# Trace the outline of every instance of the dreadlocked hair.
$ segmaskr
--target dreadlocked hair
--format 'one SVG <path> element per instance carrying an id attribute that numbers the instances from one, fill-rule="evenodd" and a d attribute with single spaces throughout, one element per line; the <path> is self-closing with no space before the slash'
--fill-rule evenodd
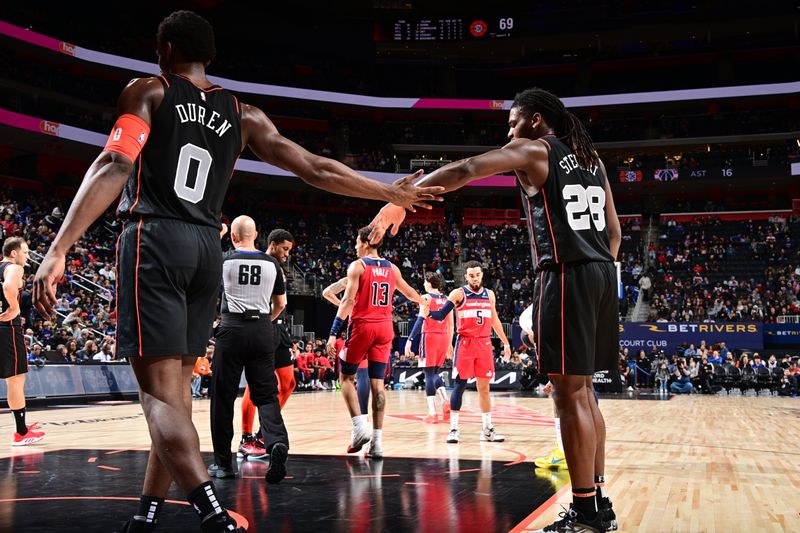
<path id="1" fill-rule="evenodd" d="M 567 110 L 561 100 L 553 94 L 540 88 L 531 88 L 517 94 L 512 105 L 529 116 L 537 112 L 541 114 L 547 124 L 552 127 L 557 137 L 573 150 L 581 167 L 589 169 L 598 163 L 598 157 L 592 140 L 581 121 L 572 113 Z"/>

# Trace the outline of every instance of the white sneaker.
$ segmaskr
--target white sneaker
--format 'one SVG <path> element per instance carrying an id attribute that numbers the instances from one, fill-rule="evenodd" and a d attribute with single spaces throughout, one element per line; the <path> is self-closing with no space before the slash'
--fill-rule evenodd
<path id="1" fill-rule="evenodd" d="M 506 439 L 504 436 L 496 433 L 494 426 L 488 429 L 484 429 L 481 433 L 480 440 L 490 442 L 502 442 Z"/>
<path id="2" fill-rule="evenodd" d="M 454 428 L 449 431 L 449 433 L 446 442 L 449 443 L 458 443 L 460 437 L 459 430 Z"/>
<path id="3" fill-rule="evenodd" d="M 374 442 L 376 441 L 371 440 L 369 444 L 369 448 L 365 454 L 365 458 L 378 460 L 383 458 L 382 444 Z"/>
<path id="4" fill-rule="evenodd" d="M 354 427 L 351 434 L 351 443 L 347 449 L 347 453 L 354 453 L 360 451 L 364 445 L 368 443 L 371 439 L 372 433 L 370 427 L 365 425 L 358 428 Z"/>

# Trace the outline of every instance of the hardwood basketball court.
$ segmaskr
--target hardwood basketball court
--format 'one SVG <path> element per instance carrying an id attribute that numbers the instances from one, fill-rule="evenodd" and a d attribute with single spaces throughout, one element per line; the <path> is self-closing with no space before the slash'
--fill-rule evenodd
<path id="1" fill-rule="evenodd" d="M 263 479 L 267 464 L 258 460 L 241 463 L 241 478 L 215 481 L 225 504 L 247 520 L 252 531 L 526 531 L 550 523 L 571 500 L 568 474 L 534 469 L 532 461 L 553 447 L 552 400 L 519 393 L 493 392 L 493 423 L 506 438 L 504 443 L 479 443 L 480 418 L 476 393 L 467 391 L 461 418 L 461 444 L 445 444 L 448 424 L 422 424 L 427 409 L 423 391 L 387 392 L 387 417 L 384 430 L 384 462 L 345 455 L 351 425 L 340 392 L 297 393 L 283 410 L 292 441 L 286 481 L 266 488 Z M 800 405 L 796 399 L 772 397 L 676 396 L 667 401 L 646 401 L 623 395 L 615 399 L 603 397 L 600 404 L 608 425 L 606 479 L 622 531 L 677 532 L 800 531 L 797 497 L 800 483 L 796 460 L 800 453 Z M 137 507 L 150 439 L 139 403 L 81 406 L 58 406 L 30 410 L 29 421 L 39 421 L 48 437 L 36 446 L 4 449 L 0 457 L 0 531 L 114 531 Z M 196 519 L 179 492 L 173 489 L 159 523 L 159 531 L 194 531 Z M 194 401 L 194 417 L 204 452 L 211 452 L 208 400 Z M 9 436 L 13 433 L 13 419 L 6 413 L 0 431 Z M 240 432 L 237 400 L 235 428 L 236 447 Z"/>

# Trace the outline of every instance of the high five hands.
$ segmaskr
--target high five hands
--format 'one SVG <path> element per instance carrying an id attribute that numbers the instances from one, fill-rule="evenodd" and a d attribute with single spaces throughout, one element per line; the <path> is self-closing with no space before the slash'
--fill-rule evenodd
<path id="1" fill-rule="evenodd" d="M 431 201 L 441 202 L 443 198 L 438 195 L 445 191 L 445 187 L 437 186 L 419 186 L 414 184 L 415 180 L 423 175 L 423 169 L 399 179 L 392 184 L 391 200 L 379 212 L 369 225 L 373 227 L 369 242 L 375 243 L 379 242 L 390 228 L 392 237 L 397 234 L 406 214 L 406 209 L 412 212 L 416 212 L 416 208 L 432 209 Z"/>

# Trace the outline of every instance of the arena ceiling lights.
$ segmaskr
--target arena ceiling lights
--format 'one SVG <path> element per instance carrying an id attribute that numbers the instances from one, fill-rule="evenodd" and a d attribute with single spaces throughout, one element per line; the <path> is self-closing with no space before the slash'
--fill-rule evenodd
<path id="1" fill-rule="evenodd" d="M 490 110 L 505 111 L 509 109 L 513 100 L 498 99 L 494 100 L 466 99 L 411 98 L 376 97 L 372 96 L 254 83 L 209 76 L 209 80 L 230 90 L 241 93 L 378 108 L 474 110 Z M 570 108 L 653 103 L 760 96 L 800 93 L 800 81 L 795 82 L 664 91 L 628 93 L 562 98 L 565 105 Z M 96 51 L 69 43 L 4 22 L 0 20 L 0 34 L 44 48 L 87 61 L 110 67 L 153 75 L 159 74 L 160 70 L 157 64 Z"/>

